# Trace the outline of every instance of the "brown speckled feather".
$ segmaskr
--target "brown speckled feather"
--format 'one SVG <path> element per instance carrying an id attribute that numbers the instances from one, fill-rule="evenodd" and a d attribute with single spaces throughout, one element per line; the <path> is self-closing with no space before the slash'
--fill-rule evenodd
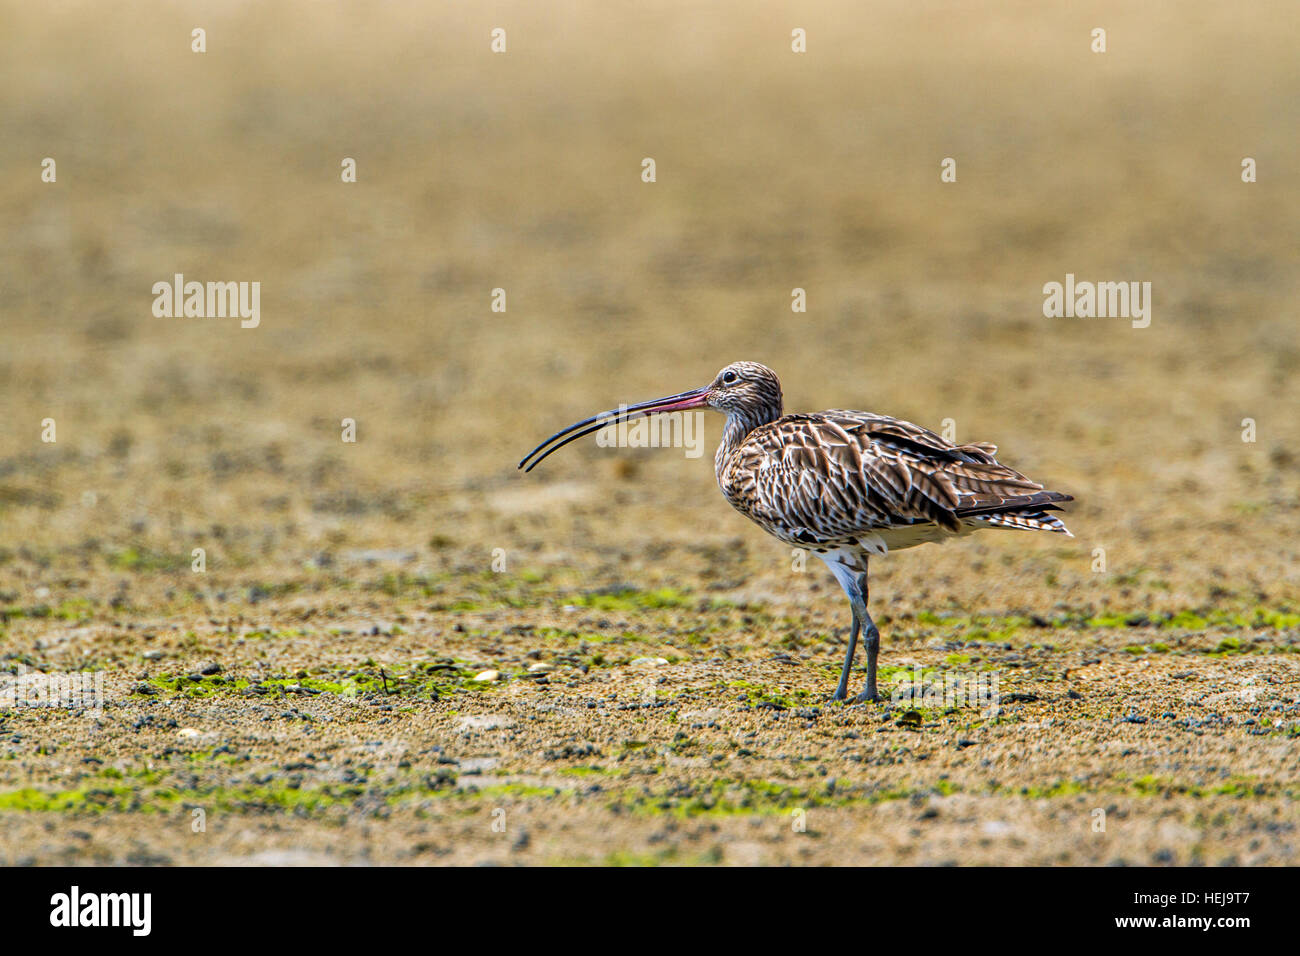
<path id="1" fill-rule="evenodd" d="M 1044 490 L 1042 485 L 995 461 L 996 447 L 986 443 L 956 445 L 915 424 L 890 417 L 851 410 L 834 409 L 811 415 L 787 415 L 751 429 L 725 455 L 726 439 L 716 461 L 719 485 L 730 503 L 780 539 L 802 545 L 849 546 L 872 533 L 928 525 L 951 532 L 962 531 L 965 523 L 1065 531 L 1059 520 L 1043 511 L 1054 503 L 1071 500 L 1069 495 Z M 1001 516 L 1019 512 L 1015 520 Z"/>

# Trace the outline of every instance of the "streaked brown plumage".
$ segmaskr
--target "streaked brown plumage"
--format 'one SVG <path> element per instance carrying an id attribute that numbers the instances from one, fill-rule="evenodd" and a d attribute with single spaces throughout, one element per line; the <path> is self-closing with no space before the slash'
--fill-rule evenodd
<path id="1" fill-rule="evenodd" d="M 877 414 L 836 409 L 813 414 L 784 414 L 780 383 L 774 372 L 759 363 L 737 362 L 722 369 L 708 387 L 596 415 L 555 434 L 519 463 L 528 470 L 567 442 L 634 415 L 710 407 L 727 415 L 723 438 L 714 458 L 718 484 L 730 504 L 779 540 L 814 551 L 826 562 L 850 599 L 853 610 L 852 638 L 834 699 L 844 699 L 859 631 L 863 634 L 868 650 L 867 685 L 856 701 L 877 700 L 876 673 L 879 634 L 866 609 L 868 557 L 992 527 L 1070 533 L 1053 513 L 1072 496 L 1049 490 L 995 460 L 996 446 L 986 443 L 956 445 L 915 424 Z"/>

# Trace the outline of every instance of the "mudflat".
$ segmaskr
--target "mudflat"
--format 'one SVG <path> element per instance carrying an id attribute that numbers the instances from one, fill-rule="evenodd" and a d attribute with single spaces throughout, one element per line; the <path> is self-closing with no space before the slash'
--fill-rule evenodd
<path id="1" fill-rule="evenodd" d="M 1086 23 L 1068 11 L 831 6 L 806 16 L 754 4 L 501 8 L 501 24 L 473 10 L 234 5 L 201 24 L 147 4 L 5 14 L 0 279 L 0 863 L 1297 864 L 1300 607 L 1296 293 L 1300 182 L 1288 169 L 1300 77 L 1283 2 L 1247 18 L 1209 2 L 1164 13 L 1115 3 Z M 514 463 L 550 432 L 598 411 L 707 383 L 725 363 L 762 361 L 781 375 L 788 409 L 864 408 L 999 446 L 999 459 L 1077 499 L 1064 518 L 1076 537 L 997 531 L 873 560 L 870 605 L 882 633 L 881 704 L 829 702 L 848 635 L 848 609 L 830 574 L 730 511 L 711 473 L 721 419 L 703 418 L 703 451 L 573 444 L 524 477 Z M 184 280 L 261 283 L 257 327 L 235 316 L 155 314 L 152 288 Z M 1148 322 L 1045 312 L 1046 286 L 1066 280 L 1150 284 Z M 72 706 L 49 706 L 75 676 L 94 692 Z M 1092 27 L 1107 28 L 1108 52 L 1090 51 Z M 207 28 L 207 53 L 190 52 L 193 27 Z M 997 684 L 996 710 L 968 691 Z M 807 53 L 791 52 L 791 29 L 807 30 Z M 507 29 L 507 52 L 490 51 L 495 26 Z"/>

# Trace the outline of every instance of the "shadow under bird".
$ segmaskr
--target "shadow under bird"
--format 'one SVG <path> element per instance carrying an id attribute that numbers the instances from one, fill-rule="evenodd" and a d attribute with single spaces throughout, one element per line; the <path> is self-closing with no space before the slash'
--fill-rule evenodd
<path id="1" fill-rule="evenodd" d="M 920 426 L 884 415 L 837 409 L 811 414 L 784 414 L 781 385 L 774 371 L 755 362 L 737 362 L 723 368 L 709 386 L 605 412 L 571 425 L 547 439 L 519 463 L 527 472 L 562 446 L 593 432 L 633 417 L 708 407 L 727 415 L 723 437 L 715 455 L 716 478 L 724 496 L 732 506 L 781 541 L 816 552 L 835 575 L 852 607 L 852 631 L 834 700 L 844 700 L 860 633 L 867 650 L 867 680 L 855 702 L 880 700 L 876 680 L 880 635 L 867 609 L 869 557 L 990 528 L 1070 532 L 1052 512 L 1073 496 L 1048 489 L 995 460 L 996 446 L 984 442 L 957 445 Z"/>

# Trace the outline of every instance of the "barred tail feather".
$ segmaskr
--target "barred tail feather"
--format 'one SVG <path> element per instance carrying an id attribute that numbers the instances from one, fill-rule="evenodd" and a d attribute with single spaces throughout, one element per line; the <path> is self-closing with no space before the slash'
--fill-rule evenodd
<path id="1" fill-rule="evenodd" d="M 1039 530 L 1060 533 L 1073 537 L 1071 533 L 1059 518 L 1044 511 L 1034 511 L 1030 512 L 1007 512 L 980 516 L 978 520 L 986 525 L 1024 530 Z"/>

